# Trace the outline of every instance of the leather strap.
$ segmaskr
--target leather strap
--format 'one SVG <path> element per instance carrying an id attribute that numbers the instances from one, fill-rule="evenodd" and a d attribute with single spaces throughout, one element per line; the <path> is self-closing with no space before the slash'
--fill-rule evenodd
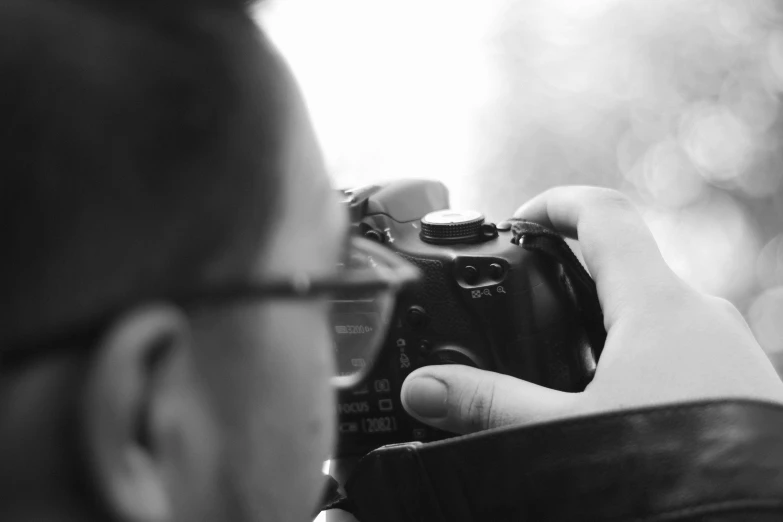
<path id="1" fill-rule="evenodd" d="M 362 522 L 471 522 L 603 520 L 655 521 L 697 519 L 711 514 L 731 512 L 778 514 L 783 520 L 783 406 L 749 401 L 726 401 L 674 406 L 580 418 L 532 426 L 503 428 L 429 444 L 413 443 L 382 447 L 363 457 L 345 488 L 354 505 L 354 515 Z"/>

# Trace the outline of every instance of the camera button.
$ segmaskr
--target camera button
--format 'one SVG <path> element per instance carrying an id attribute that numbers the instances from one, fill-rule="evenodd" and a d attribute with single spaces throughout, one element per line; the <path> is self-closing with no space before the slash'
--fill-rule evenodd
<path id="1" fill-rule="evenodd" d="M 486 223 L 481 226 L 481 237 L 486 240 L 493 239 L 498 237 L 498 231 L 497 226 L 493 223 Z"/>
<path id="2" fill-rule="evenodd" d="M 442 347 L 442 348 L 435 350 L 427 360 L 427 364 L 443 365 L 448 364 L 459 364 L 467 366 L 471 366 L 477 368 L 481 368 L 481 366 L 467 350 L 454 347 Z"/>
<path id="3" fill-rule="evenodd" d="M 492 278 L 496 280 L 501 280 L 504 275 L 504 268 L 500 264 L 496 263 L 489 264 L 489 273 Z"/>
<path id="4" fill-rule="evenodd" d="M 433 349 L 433 345 L 432 344 L 429 340 L 424 339 L 420 341 L 419 346 L 419 350 L 422 355 L 426 356 L 430 355 Z"/>
<path id="5" fill-rule="evenodd" d="M 473 285 L 478 281 L 479 277 L 479 271 L 473 266 L 468 265 L 464 267 L 463 272 L 463 277 L 466 283 Z"/>
<path id="6" fill-rule="evenodd" d="M 379 379 L 374 381 L 374 389 L 376 393 L 390 393 L 391 389 L 390 383 L 389 379 Z"/>
<path id="7" fill-rule="evenodd" d="M 411 306 L 406 313 L 406 320 L 407 322 L 413 330 L 420 330 L 424 328 L 427 324 L 429 319 L 425 310 L 420 306 Z"/>
<path id="8" fill-rule="evenodd" d="M 384 243 L 386 238 L 383 233 L 377 230 L 373 229 L 368 229 L 364 234 L 365 238 L 378 243 Z"/>
<path id="9" fill-rule="evenodd" d="M 395 408 L 393 408 L 393 403 L 391 399 L 382 399 L 378 401 L 378 406 L 381 412 L 382 411 L 391 411 Z"/>
<path id="10" fill-rule="evenodd" d="M 511 230 L 513 224 L 509 221 L 501 221 L 501 222 L 497 224 L 497 230 L 500 231 L 507 231 Z"/>

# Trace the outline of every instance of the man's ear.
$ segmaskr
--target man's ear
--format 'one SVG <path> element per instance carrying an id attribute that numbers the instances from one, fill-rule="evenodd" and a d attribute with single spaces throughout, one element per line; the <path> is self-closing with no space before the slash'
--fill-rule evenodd
<path id="1" fill-rule="evenodd" d="M 168 305 L 151 305 L 125 314 L 115 321 L 101 341 L 89 373 L 83 399 L 83 420 L 88 452 L 96 482 L 108 505 L 120 519 L 141 522 L 161 522 L 171 519 L 173 504 L 169 482 L 172 462 L 165 462 L 172 457 L 163 450 L 168 433 L 179 421 L 169 418 L 161 422 L 161 408 L 171 412 L 171 401 L 177 402 L 176 396 L 187 395 L 192 382 L 187 362 L 192 341 L 189 321 L 181 311 Z"/>

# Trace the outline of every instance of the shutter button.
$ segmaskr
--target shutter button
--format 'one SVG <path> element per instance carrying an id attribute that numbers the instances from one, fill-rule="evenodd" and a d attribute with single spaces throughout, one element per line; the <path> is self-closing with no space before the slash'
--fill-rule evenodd
<path id="1" fill-rule="evenodd" d="M 513 224 L 509 221 L 501 221 L 501 222 L 497 224 L 497 230 L 500 231 L 507 231 L 511 230 Z"/>

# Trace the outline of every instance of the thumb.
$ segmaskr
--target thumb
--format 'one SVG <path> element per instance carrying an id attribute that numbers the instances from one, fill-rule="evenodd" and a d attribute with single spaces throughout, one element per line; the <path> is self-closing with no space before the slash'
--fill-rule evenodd
<path id="1" fill-rule="evenodd" d="M 433 427 L 460 434 L 465 434 L 497 427 L 524 424 L 554 419 L 574 413 L 579 395 L 552 390 L 506 375 L 455 364 L 449 365 L 426 366 L 415 371 L 406 378 L 401 391 L 402 403 L 407 412 L 417 419 Z"/>

